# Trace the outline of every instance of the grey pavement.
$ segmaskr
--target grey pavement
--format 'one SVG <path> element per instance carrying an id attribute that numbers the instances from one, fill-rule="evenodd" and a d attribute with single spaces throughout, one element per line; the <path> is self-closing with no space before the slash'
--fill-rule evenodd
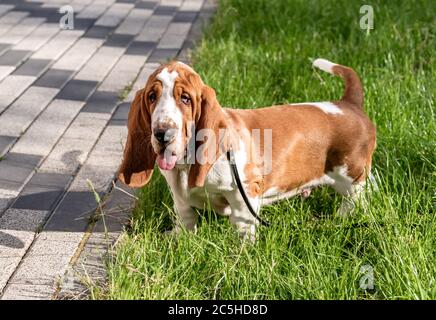
<path id="1" fill-rule="evenodd" d="M 188 53 L 214 6 L 210 0 L 1 0 L 0 11 L 0 299 L 46 299 L 86 297 L 86 283 L 104 281 L 103 256 L 114 243 L 121 232 L 135 201 L 131 195 L 132 191 L 118 184 L 114 187 L 115 173 L 120 163 L 127 132 L 126 122 L 131 100 L 135 92 L 144 85 L 148 76 L 160 63 L 178 57 L 185 62 L 189 57 Z M 65 4 L 74 8 L 74 30 L 62 29 L 59 25 L 62 14 L 58 11 Z"/>

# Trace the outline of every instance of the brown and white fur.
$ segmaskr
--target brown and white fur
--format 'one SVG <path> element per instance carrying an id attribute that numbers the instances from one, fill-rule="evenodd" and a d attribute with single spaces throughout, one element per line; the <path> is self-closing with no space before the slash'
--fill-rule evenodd
<path id="1" fill-rule="evenodd" d="M 142 187 L 150 180 L 156 160 L 172 192 L 175 212 L 179 215 L 173 232 L 178 232 L 183 228 L 195 231 L 198 218 L 195 208 L 203 209 L 208 200 L 219 214 L 227 215 L 242 236 L 254 237 L 257 221 L 250 213 L 233 179 L 230 166 L 225 155 L 228 145 L 224 144 L 224 148 L 212 148 L 210 141 L 194 141 L 196 149 L 215 150 L 216 162 L 203 164 L 200 160 L 192 164 L 183 163 L 187 147 L 199 130 L 206 128 L 216 132 L 220 129 L 227 129 L 232 140 L 237 142 L 235 149 L 235 160 L 245 189 L 255 210 L 259 210 L 262 205 L 299 194 L 307 196 L 312 188 L 327 184 L 346 198 L 339 214 L 344 214 L 351 209 L 350 205 L 362 191 L 370 173 L 372 156 L 376 142 L 376 129 L 363 111 L 363 89 L 357 74 L 350 68 L 317 58 L 312 65 L 320 69 L 343 78 L 345 82 L 345 92 L 341 100 L 330 102 L 304 103 L 281 105 L 249 110 L 221 108 L 216 98 L 214 90 L 204 84 L 200 77 L 191 67 L 179 62 L 172 62 L 161 66 L 150 76 L 144 89 L 138 91 L 131 107 L 128 122 L 128 137 L 123 160 L 119 172 L 119 178 L 130 187 Z M 270 159 L 263 159 L 264 139 L 254 141 L 250 134 L 253 129 L 268 130 L 273 134 Z M 270 169 L 267 173 L 261 169 L 265 161 L 270 161 Z M 254 158 L 260 161 L 247 161 Z"/>

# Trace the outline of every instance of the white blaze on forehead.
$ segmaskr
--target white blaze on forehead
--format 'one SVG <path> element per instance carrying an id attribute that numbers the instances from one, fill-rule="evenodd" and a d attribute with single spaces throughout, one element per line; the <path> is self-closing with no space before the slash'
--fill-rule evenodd
<path id="1" fill-rule="evenodd" d="M 177 106 L 175 97 L 174 96 L 174 89 L 176 78 L 178 77 L 178 73 L 175 70 L 170 73 L 166 67 L 155 77 L 162 82 L 162 94 L 159 98 L 155 109 L 152 115 L 152 127 L 154 128 L 159 125 L 163 125 L 168 124 L 171 122 L 177 126 L 178 132 L 177 136 L 181 139 L 181 130 L 183 126 L 183 116 L 180 110 Z"/>
<path id="2" fill-rule="evenodd" d="M 162 95 L 168 96 L 167 97 L 172 95 L 174 89 L 174 85 L 175 81 L 178 76 L 178 73 L 174 70 L 170 73 L 168 72 L 168 68 L 164 68 L 157 76 L 157 79 L 161 81 L 162 82 L 163 90 Z"/>
<path id="3" fill-rule="evenodd" d="M 295 103 L 290 105 L 293 106 L 312 106 L 316 107 L 320 109 L 327 114 L 343 114 L 343 112 L 338 106 L 333 103 L 329 102 L 307 102 L 305 103 Z"/>

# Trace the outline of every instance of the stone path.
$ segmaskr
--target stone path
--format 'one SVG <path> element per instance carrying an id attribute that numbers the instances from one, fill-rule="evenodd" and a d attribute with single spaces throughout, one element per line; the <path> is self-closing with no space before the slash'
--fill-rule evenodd
<path id="1" fill-rule="evenodd" d="M 112 187 L 113 179 L 122 157 L 123 145 L 127 134 L 126 121 L 131 101 L 135 92 L 144 85 L 148 76 L 160 62 L 177 57 L 183 60 L 209 14 L 210 1 L 197 0 L 1 0 L 0 9 L 0 299 L 49 299 L 72 296 L 84 288 L 78 280 L 95 281 L 98 277 L 103 278 L 101 256 L 119 234 L 134 200 L 123 192 Z M 58 9 L 66 3 L 74 8 L 74 29 L 66 30 L 59 27 L 61 16 Z M 103 215 L 100 214 L 92 187 L 103 201 Z M 81 269 L 87 279 L 78 279 L 77 269 Z"/>

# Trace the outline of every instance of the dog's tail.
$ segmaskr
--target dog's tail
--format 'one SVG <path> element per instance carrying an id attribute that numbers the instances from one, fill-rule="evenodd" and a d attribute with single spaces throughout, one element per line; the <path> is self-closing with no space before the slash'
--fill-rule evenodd
<path id="1" fill-rule="evenodd" d="M 358 76 L 354 70 L 348 67 L 342 65 L 336 64 L 327 60 L 319 58 L 313 62 L 313 66 L 314 66 L 324 71 L 334 75 L 337 75 L 343 78 L 345 82 L 345 91 L 342 100 L 343 100 L 363 108 L 363 88 L 360 80 Z"/>

